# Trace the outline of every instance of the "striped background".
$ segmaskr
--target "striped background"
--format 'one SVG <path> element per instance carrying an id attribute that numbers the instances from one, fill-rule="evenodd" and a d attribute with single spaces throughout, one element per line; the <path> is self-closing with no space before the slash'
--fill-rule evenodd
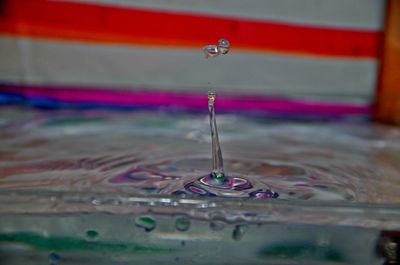
<path id="1" fill-rule="evenodd" d="M 374 92 L 383 25 L 385 1 L 379 0 L 208 0 L 72 0 L 68 1 L 24 0 L 3 0 L 0 8 L 0 92 L 27 95 L 35 89 L 44 97 L 51 91 L 63 88 L 64 93 L 81 90 L 129 92 L 147 91 L 147 95 L 165 93 L 193 96 L 203 95 L 210 87 L 229 97 L 256 96 L 270 100 L 271 97 L 306 99 L 309 105 L 317 99 L 360 105 L 371 100 Z M 227 38 L 232 44 L 231 52 L 226 56 L 205 60 L 201 48 L 207 44 L 212 44 L 222 37 Z M 131 97 L 131 104 L 139 103 L 138 95 Z M 297 107 L 289 104 L 286 109 L 296 111 Z M 365 104 L 360 107 L 365 111 Z M 89 97 L 87 101 L 96 100 Z"/>

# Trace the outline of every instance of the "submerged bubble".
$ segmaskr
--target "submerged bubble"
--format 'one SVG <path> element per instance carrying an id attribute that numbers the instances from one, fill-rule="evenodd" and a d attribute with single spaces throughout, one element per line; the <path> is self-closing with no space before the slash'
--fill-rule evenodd
<path id="1" fill-rule="evenodd" d="M 230 42 L 228 40 L 221 38 L 218 42 L 218 47 L 221 54 L 226 54 L 229 52 L 230 46 Z"/>
<path id="2" fill-rule="evenodd" d="M 232 234 L 232 238 L 237 241 L 241 240 L 243 236 L 247 230 L 247 225 L 236 225 L 234 229 Z"/>
<path id="3" fill-rule="evenodd" d="M 184 232 L 189 230 L 191 224 L 190 219 L 189 219 L 185 217 L 180 217 L 175 220 L 175 227 L 177 231 L 179 231 Z"/>
<path id="4" fill-rule="evenodd" d="M 156 220 L 148 216 L 140 216 L 136 218 L 135 219 L 135 225 L 140 228 L 142 228 L 147 232 L 149 232 L 155 229 L 156 225 Z"/>
<path id="5" fill-rule="evenodd" d="M 53 252 L 48 255 L 49 263 L 51 265 L 56 265 L 59 259 L 60 261 L 61 257 L 61 256 Z"/>
<path id="6" fill-rule="evenodd" d="M 86 237 L 89 239 L 96 239 L 98 236 L 98 232 L 94 230 L 88 230 L 86 233 Z"/>
<path id="7" fill-rule="evenodd" d="M 51 253 L 50 253 L 48 257 L 50 261 L 57 261 L 61 259 L 61 258 L 62 257 L 57 254 L 53 252 Z"/>
<path id="8" fill-rule="evenodd" d="M 225 225 L 223 222 L 219 221 L 215 221 L 211 222 L 209 226 L 211 230 L 216 231 L 220 231 L 224 229 Z"/>
<path id="9" fill-rule="evenodd" d="M 219 55 L 220 54 L 219 47 L 216 45 L 208 45 L 203 47 L 203 51 L 205 55 L 205 58 L 213 58 Z"/>

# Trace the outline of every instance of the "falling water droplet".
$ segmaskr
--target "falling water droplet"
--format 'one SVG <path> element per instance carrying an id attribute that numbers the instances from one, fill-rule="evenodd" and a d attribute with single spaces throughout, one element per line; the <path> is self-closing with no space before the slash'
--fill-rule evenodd
<path id="1" fill-rule="evenodd" d="M 247 225 L 236 225 L 234 229 L 232 234 L 232 238 L 237 241 L 241 240 L 244 234 L 247 230 Z"/>
<path id="2" fill-rule="evenodd" d="M 135 219 L 135 225 L 140 228 L 142 228 L 147 232 L 149 232 L 155 229 L 156 225 L 156 223 L 155 219 L 152 218 L 147 216 L 140 216 L 136 218 Z"/>
<path id="3" fill-rule="evenodd" d="M 230 42 L 227 40 L 222 38 L 222 39 L 219 40 L 218 43 L 219 52 L 222 54 L 227 54 L 229 52 L 230 48 Z"/>
<path id="4" fill-rule="evenodd" d="M 203 47 L 203 51 L 205 55 L 205 58 L 213 58 L 219 55 L 220 53 L 219 47 L 216 45 L 205 45 L 207 46 Z"/>
<path id="5" fill-rule="evenodd" d="M 180 217 L 175 220 L 175 227 L 177 231 L 179 231 L 184 232 L 189 230 L 191 222 L 189 221 L 191 220 L 185 217 Z"/>

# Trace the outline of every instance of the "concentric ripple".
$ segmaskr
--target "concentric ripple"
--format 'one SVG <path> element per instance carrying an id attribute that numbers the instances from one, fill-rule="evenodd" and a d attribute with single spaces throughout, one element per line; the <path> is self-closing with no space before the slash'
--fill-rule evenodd
<path id="1" fill-rule="evenodd" d="M 323 200 L 328 199 L 338 201 L 343 200 L 351 201 L 355 199 L 355 192 L 338 181 L 334 182 L 331 176 L 315 169 L 306 169 L 302 167 L 278 162 L 273 163 L 265 161 L 236 159 L 225 159 L 225 168 L 229 173 L 223 180 L 219 180 L 207 173 L 211 160 L 207 158 L 195 157 L 164 159 L 154 163 L 146 163 L 140 164 L 122 174 L 110 179 L 111 183 L 123 185 L 131 184 L 144 193 L 149 192 L 161 194 L 187 195 L 233 197 L 248 197 L 256 199 L 268 199 L 272 198 L 306 200 L 312 199 Z"/>

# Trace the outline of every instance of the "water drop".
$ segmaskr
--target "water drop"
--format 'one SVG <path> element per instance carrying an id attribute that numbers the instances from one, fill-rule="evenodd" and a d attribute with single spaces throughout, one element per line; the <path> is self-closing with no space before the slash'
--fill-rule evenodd
<path id="1" fill-rule="evenodd" d="M 96 239 L 98 236 L 98 232 L 94 230 L 88 230 L 86 233 L 86 237 L 89 239 Z"/>
<path id="2" fill-rule="evenodd" d="M 155 229 L 156 225 L 156 220 L 148 216 L 140 216 L 136 218 L 135 219 L 135 225 L 140 228 L 142 228 L 147 232 L 149 232 Z"/>
<path id="3" fill-rule="evenodd" d="M 208 102 L 210 126 L 212 145 L 212 176 L 217 180 L 223 182 L 225 181 L 225 176 L 223 166 L 223 162 L 222 153 L 219 141 L 218 135 L 218 131 L 216 121 L 214 103 L 216 99 L 216 91 L 208 91 Z"/>
<path id="4" fill-rule="evenodd" d="M 219 52 L 222 54 L 227 54 L 229 52 L 230 46 L 230 42 L 227 40 L 222 38 L 222 39 L 219 40 L 218 43 Z"/>
<path id="5" fill-rule="evenodd" d="M 213 221 L 215 222 L 211 222 L 209 226 L 211 230 L 216 231 L 220 231 L 224 229 L 225 225 L 223 222 L 219 221 Z"/>
<path id="6" fill-rule="evenodd" d="M 205 55 L 205 58 L 213 58 L 219 55 L 220 53 L 219 47 L 216 45 L 208 45 L 203 47 L 203 51 Z"/>
<path id="7" fill-rule="evenodd" d="M 232 238 L 237 241 L 241 240 L 244 234 L 247 230 L 247 225 L 236 225 L 234 229 L 232 234 Z"/>
<path id="8" fill-rule="evenodd" d="M 185 217 L 180 217 L 175 220 L 175 227 L 177 231 L 179 231 L 184 232 L 189 230 L 191 222 L 189 221 L 191 220 Z"/>

